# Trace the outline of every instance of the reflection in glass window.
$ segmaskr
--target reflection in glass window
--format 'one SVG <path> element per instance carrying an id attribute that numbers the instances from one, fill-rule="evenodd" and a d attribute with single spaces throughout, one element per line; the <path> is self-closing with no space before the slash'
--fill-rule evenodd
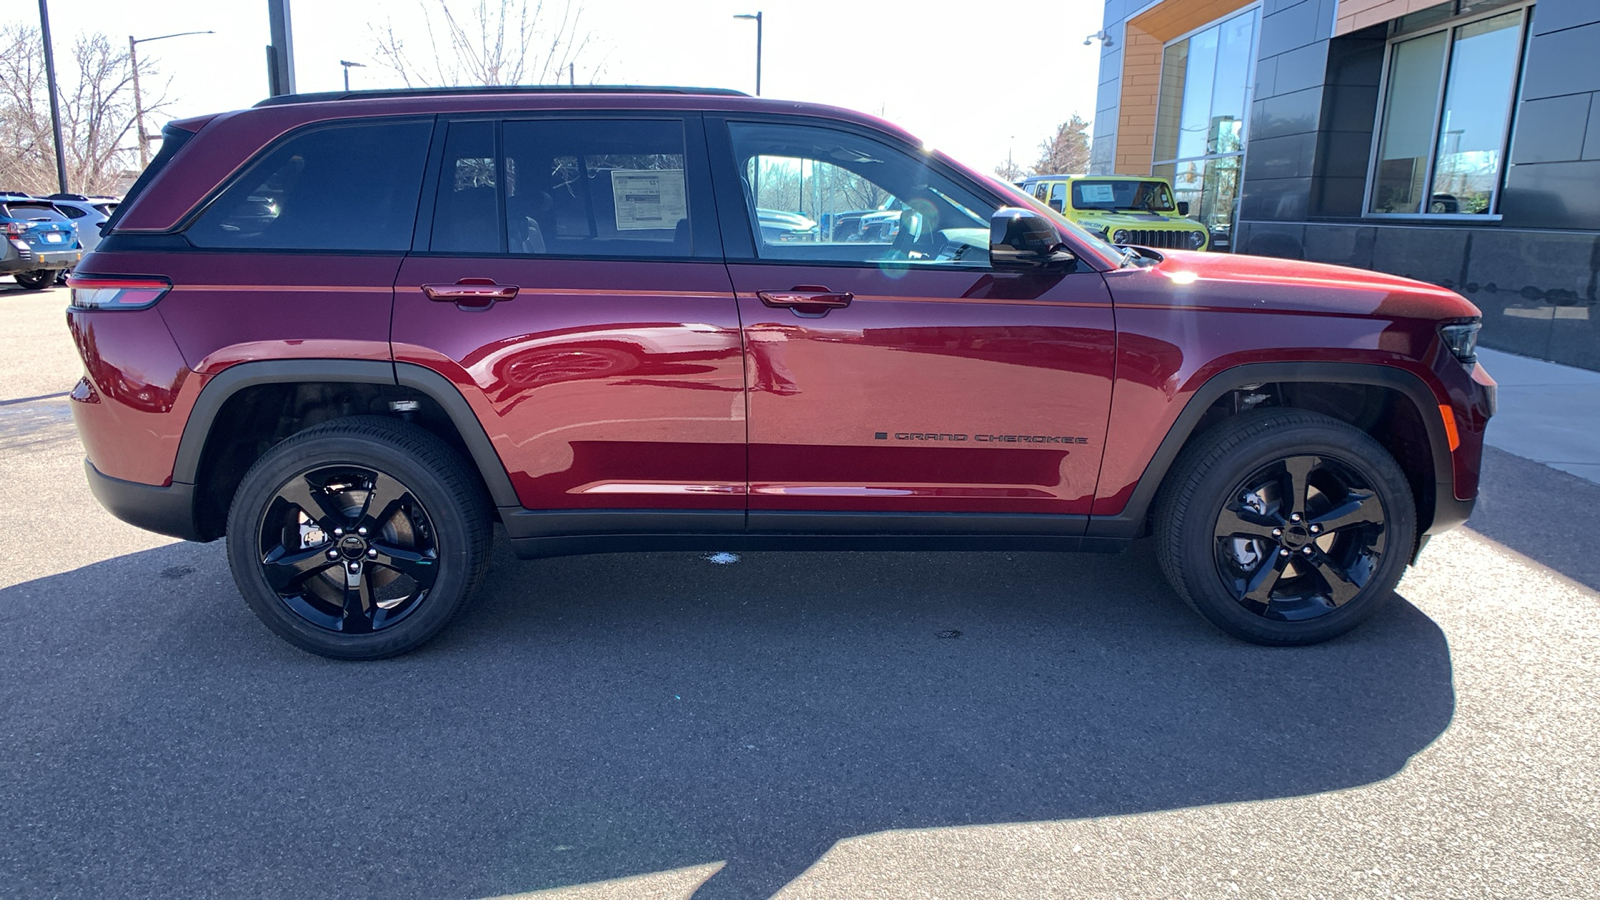
<path id="1" fill-rule="evenodd" d="M 1391 45 L 1384 112 L 1369 208 L 1379 214 L 1491 214 L 1504 166 L 1503 157 L 1522 54 L 1526 8 L 1418 36 L 1401 39 Z"/>
<path id="2" fill-rule="evenodd" d="M 989 217 L 996 211 L 993 203 L 930 166 L 926 156 L 851 133 L 806 126 L 732 123 L 729 127 L 753 222 L 759 258 L 811 262 L 867 264 L 892 261 L 935 266 L 988 266 Z"/>
<path id="3" fill-rule="evenodd" d="M 1158 103 L 1152 174 L 1171 179 L 1177 200 L 1190 204 L 1190 215 L 1216 233 L 1227 233 L 1231 228 L 1238 189 L 1238 175 L 1244 144 L 1244 124 L 1248 107 L 1259 10 L 1250 10 L 1219 22 L 1165 47 Z"/>

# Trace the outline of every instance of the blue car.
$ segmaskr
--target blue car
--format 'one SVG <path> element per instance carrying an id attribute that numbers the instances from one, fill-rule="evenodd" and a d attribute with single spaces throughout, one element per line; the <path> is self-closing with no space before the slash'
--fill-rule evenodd
<path id="1" fill-rule="evenodd" d="M 53 206 L 50 201 L 12 194 L 0 197 L 0 228 L 4 233 L 5 240 L 0 260 L 0 274 L 11 274 L 20 286 L 29 290 L 38 290 L 52 283 L 61 271 L 76 265 L 82 255 L 75 228 L 69 218 Z"/>

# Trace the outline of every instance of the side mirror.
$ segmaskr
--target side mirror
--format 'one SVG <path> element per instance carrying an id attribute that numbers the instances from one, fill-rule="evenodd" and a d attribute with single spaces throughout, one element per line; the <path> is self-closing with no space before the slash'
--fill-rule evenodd
<path id="1" fill-rule="evenodd" d="M 1055 198 L 1048 201 L 1048 204 L 1051 209 L 1057 212 L 1063 212 L 1063 200 L 1060 198 Z"/>
<path id="2" fill-rule="evenodd" d="M 1003 270 L 1027 270 L 1062 266 L 1073 262 L 1075 258 L 1062 242 L 1059 233 L 1050 221 L 1035 212 L 1015 207 L 999 209 L 991 218 L 990 259 L 992 268 Z"/>
<path id="3" fill-rule="evenodd" d="M 1190 211 L 1190 205 L 1188 201 L 1177 201 L 1177 209 L 1180 216 L 1188 217 Z"/>

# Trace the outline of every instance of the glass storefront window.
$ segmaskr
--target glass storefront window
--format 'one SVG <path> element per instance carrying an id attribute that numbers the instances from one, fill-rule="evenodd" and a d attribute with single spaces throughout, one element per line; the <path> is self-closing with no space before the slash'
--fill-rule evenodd
<path id="1" fill-rule="evenodd" d="M 1526 8 L 1395 41 L 1391 46 L 1379 146 L 1368 209 L 1376 214 L 1491 214 L 1504 166 L 1504 152 L 1523 49 Z"/>
<path id="2" fill-rule="evenodd" d="M 1191 217 L 1207 225 L 1215 234 L 1226 234 L 1232 227 L 1244 141 L 1259 11 L 1252 9 L 1211 25 L 1165 47 L 1157 117 L 1152 174 L 1171 180 L 1177 201 L 1188 202 Z"/>

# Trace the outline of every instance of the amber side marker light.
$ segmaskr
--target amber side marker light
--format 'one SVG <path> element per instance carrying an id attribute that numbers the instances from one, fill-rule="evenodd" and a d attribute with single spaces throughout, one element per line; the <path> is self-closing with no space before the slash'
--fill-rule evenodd
<path id="1" fill-rule="evenodd" d="M 135 310 L 149 308 L 171 290 L 171 283 L 165 279 L 142 277 L 108 277 L 80 276 L 75 274 L 68 277 L 68 286 L 71 291 L 70 307 L 82 310 Z"/>
<path id="2" fill-rule="evenodd" d="M 1447 437 L 1449 448 L 1452 452 L 1459 448 L 1460 442 L 1458 428 L 1452 407 L 1442 403 L 1439 408 L 1443 421 Z"/>

